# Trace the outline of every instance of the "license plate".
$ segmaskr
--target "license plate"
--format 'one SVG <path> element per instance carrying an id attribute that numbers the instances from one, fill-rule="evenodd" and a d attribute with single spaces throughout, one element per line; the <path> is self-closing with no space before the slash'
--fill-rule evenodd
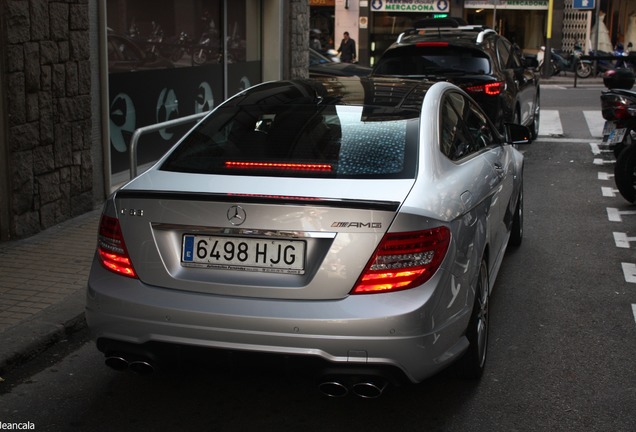
<path id="1" fill-rule="evenodd" d="M 613 121 L 606 121 L 604 125 L 603 132 L 603 136 L 607 136 L 610 135 L 611 132 L 616 129 L 616 123 Z"/>
<path id="2" fill-rule="evenodd" d="M 627 129 L 625 128 L 621 128 L 619 129 L 615 129 L 609 134 L 607 142 L 609 144 L 614 144 L 621 143 L 623 140 Z"/>
<path id="3" fill-rule="evenodd" d="M 275 272 L 293 274 L 304 274 L 306 241 L 298 240 L 272 239 L 220 236 L 190 235 L 184 235 L 183 240 L 181 261 L 183 266 L 254 271 Z"/>

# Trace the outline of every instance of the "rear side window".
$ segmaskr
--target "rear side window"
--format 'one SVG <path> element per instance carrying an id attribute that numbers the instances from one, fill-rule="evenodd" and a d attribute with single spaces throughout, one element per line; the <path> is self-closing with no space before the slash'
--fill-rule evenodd
<path id="1" fill-rule="evenodd" d="M 499 142 L 496 134 L 486 117 L 470 99 L 459 93 L 452 92 L 447 95 L 442 104 L 441 127 L 441 150 L 449 159 L 456 161 L 469 156 L 487 147 L 495 145 Z"/>
<path id="2" fill-rule="evenodd" d="M 219 108 L 185 137 L 181 144 L 171 153 L 160 169 L 171 171 L 212 174 L 311 177 L 366 178 L 413 178 L 415 174 L 419 112 L 415 111 L 393 111 L 385 107 L 380 108 L 310 104 L 312 105 L 241 105 Z"/>
<path id="3" fill-rule="evenodd" d="M 428 45 L 424 44 L 408 46 L 392 49 L 385 52 L 374 69 L 374 74 L 382 75 L 414 76 L 441 73 L 449 74 L 455 73 L 481 74 L 489 74 L 491 70 L 490 62 L 488 56 L 480 50 L 453 46 L 442 46 Z"/>

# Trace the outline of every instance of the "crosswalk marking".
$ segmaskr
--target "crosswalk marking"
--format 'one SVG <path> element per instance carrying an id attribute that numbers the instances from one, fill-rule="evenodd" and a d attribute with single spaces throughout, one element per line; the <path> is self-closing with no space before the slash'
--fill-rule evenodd
<path id="1" fill-rule="evenodd" d="M 594 111 L 583 111 L 584 116 L 592 137 L 599 138 L 603 138 L 603 129 L 605 121 L 600 110 Z"/>
<path id="2" fill-rule="evenodd" d="M 542 110 L 541 111 L 539 127 L 539 136 L 563 136 L 563 130 L 558 110 Z"/>
<path id="3" fill-rule="evenodd" d="M 563 137 L 564 133 L 559 111 L 557 110 L 542 110 L 541 111 L 539 127 L 539 137 Z M 582 111 L 585 120 L 586 126 L 590 133 L 592 139 L 602 139 L 603 135 L 603 129 L 605 121 L 600 110 L 590 110 L 588 111 Z"/>

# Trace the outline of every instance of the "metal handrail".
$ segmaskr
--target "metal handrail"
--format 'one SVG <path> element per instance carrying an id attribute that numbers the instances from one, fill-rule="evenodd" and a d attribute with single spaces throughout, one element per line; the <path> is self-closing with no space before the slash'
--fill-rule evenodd
<path id="1" fill-rule="evenodd" d="M 131 138 L 129 159 L 130 165 L 130 179 L 137 177 L 137 146 L 140 136 L 145 133 L 154 132 L 169 127 L 176 126 L 190 122 L 199 120 L 208 114 L 210 112 L 203 112 L 159 123 L 139 128 L 135 130 Z"/>

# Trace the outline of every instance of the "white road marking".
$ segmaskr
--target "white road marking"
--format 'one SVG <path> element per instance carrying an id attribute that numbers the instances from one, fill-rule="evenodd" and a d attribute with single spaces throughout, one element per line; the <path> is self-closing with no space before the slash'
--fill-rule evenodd
<path id="1" fill-rule="evenodd" d="M 598 111 L 583 111 L 583 113 L 591 135 L 594 137 L 603 138 L 603 129 L 605 121 L 601 114 L 601 111 L 597 110 Z"/>
<path id="2" fill-rule="evenodd" d="M 613 232 L 613 236 L 615 241 L 616 247 L 621 248 L 630 248 L 630 242 L 632 241 L 636 241 L 636 237 L 628 237 L 626 233 L 618 232 Z"/>
<path id="3" fill-rule="evenodd" d="M 607 210 L 608 220 L 614 222 L 621 222 L 622 218 L 620 213 L 618 209 L 614 208 L 607 208 Z"/>
<path id="4" fill-rule="evenodd" d="M 616 189 L 609 187 L 601 187 L 602 191 L 602 196 L 605 197 L 616 197 Z"/>
<path id="5" fill-rule="evenodd" d="M 547 136 L 539 135 L 539 138 L 535 141 L 540 142 L 554 142 L 573 143 L 590 144 L 590 138 L 568 138 L 561 136 Z"/>
<path id="6" fill-rule="evenodd" d="M 601 180 L 610 180 L 613 176 L 614 178 L 614 174 L 612 174 L 605 172 L 598 172 L 598 179 Z"/>
<path id="7" fill-rule="evenodd" d="M 632 304 L 632 310 L 634 317 L 635 322 L 636 320 L 636 304 Z"/>
<path id="8" fill-rule="evenodd" d="M 541 111 L 539 128 L 540 136 L 544 136 L 563 135 L 563 130 L 558 110 L 542 110 Z"/>
<path id="9" fill-rule="evenodd" d="M 613 164 L 616 162 L 613 160 L 605 160 L 601 158 L 594 158 L 593 163 L 595 165 L 600 165 Z"/>
<path id="10" fill-rule="evenodd" d="M 636 283 L 636 264 L 630 263 L 622 263 L 622 267 L 624 275 L 626 282 L 631 283 Z"/>
<path id="11" fill-rule="evenodd" d="M 607 208 L 607 212 L 609 221 L 618 222 L 622 222 L 622 216 L 625 215 L 636 215 L 636 211 L 620 211 L 619 209 L 615 208 Z"/>
<path id="12" fill-rule="evenodd" d="M 613 150 L 608 148 L 603 148 L 597 143 L 590 143 L 591 150 L 593 154 L 593 155 L 598 156 L 604 153 L 609 153 L 613 152 Z M 603 147 L 607 147 L 604 144 Z"/>

